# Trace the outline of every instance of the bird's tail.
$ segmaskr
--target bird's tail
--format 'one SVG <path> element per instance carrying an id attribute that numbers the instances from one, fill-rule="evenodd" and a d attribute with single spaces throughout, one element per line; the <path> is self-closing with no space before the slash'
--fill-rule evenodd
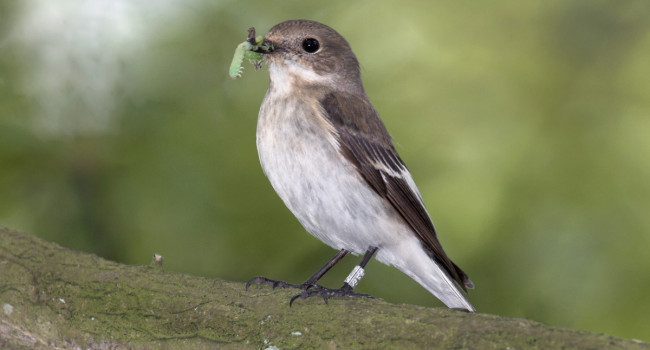
<path id="1" fill-rule="evenodd" d="M 466 298 L 464 294 L 453 280 L 426 252 L 418 241 L 412 242 L 408 242 L 402 241 L 398 246 L 392 247 L 384 247 L 380 248 L 377 254 L 377 260 L 396 267 L 403 272 L 416 281 L 450 308 L 466 310 L 470 312 L 475 312 L 476 310 Z"/>
<path id="2" fill-rule="evenodd" d="M 450 308 L 467 310 L 469 312 L 476 312 L 476 310 L 466 298 L 464 294 L 449 275 L 444 271 L 431 259 L 431 265 L 436 265 L 431 267 L 430 272 L 420 275 L 409 275 L 415 280 Z"/>

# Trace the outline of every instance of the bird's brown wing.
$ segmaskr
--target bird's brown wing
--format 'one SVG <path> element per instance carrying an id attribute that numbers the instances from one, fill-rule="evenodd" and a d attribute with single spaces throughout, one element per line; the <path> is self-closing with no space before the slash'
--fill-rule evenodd
<path id="1" fill-rule="evenodd" d="M 410 179 L 410 173 L 396 151 L 389 134 L 372 105 L 367 99 L 344 93 L 334 92 L 326 95 L 319 101 L 329 121 L 336 131 L 341 153 L 354 165 L 362 176 L 375 191 L 390 203 L 417 235 L 430 254 L 463 289 L 473 288 L 473 284 L 465 273 L 449 259 L 437 238 L 435 229 L 417 189 Z"/>

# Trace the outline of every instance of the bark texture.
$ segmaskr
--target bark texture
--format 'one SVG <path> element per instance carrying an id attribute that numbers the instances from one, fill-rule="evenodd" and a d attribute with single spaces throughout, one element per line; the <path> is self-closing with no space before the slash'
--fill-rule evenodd
<path id="1" fill-rule="evenodd" d="M 160 266 L 128 266 L 105 260 L 94 255 L 73 251 L 28 235 L 0 227 L 0 348 L 17 349 L 323 349 L 650 349 L 647 343 L 582 331 L 552 327 L 532 321 L 484 314 L 470 314 L 442 308 L 428 308 L 369 299 L 331 299 L 327 305 L 319 298 L 298 301 L 290 308 L 287 301 L 296 290 L 274 290 L 266 286 L 252 286 L 247 292 L 241 283 L 192 276 L 163 270 Z"/>

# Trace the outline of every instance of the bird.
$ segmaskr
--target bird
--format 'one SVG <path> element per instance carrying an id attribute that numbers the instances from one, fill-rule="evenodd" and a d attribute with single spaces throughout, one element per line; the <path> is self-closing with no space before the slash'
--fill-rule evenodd
<path id="1" fill-rule="evenodd" d="M 332 259 L 302 284 L 293 284 L 260 276 L 251 278 L 246 285 L 247 290 L 252 283 L 267 283 L 276 286 L 300 288 L 304 291 L 291 298 L 290 305 L 297 299 L 320 295 L 325 299 L 337 296 L 370 296 L 355 292 L 354 288 L 365 273 L 365 266 L 372 257 L 382 263 L 395 267 L 413 279 L 450 308 L 473 312 L 477 311 L 466 298 L 467 290 L 475 287 L 465 272 L 450 259 L 443 249 L 419 191 L 408 169 L 396 151 L 392 138 L 366 93 L 362 82 L 359 62 L 345 38 L 329 26 L 315 21 L 299 19 L 285 21 L 272 27 L 262 39 L 262 44 L 255 48 L 268 68 L 270 82 L 259 111 L 256 134 L 257 149 L 262 169 L 279 197 L 307 231 L 338 252 Z M 317 281 L 332 267 L 350 253 L 364 256 L 339 289 L 331 289 L 318 285 Z"/>

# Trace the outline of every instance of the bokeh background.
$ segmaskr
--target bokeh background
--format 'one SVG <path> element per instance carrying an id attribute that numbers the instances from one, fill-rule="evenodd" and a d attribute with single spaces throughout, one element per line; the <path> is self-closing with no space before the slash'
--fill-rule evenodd
<path id="1" fill-rule="evenodd" d="M 478 287 L 468 296 L 481 312 L 528 318 L 556 326 L 576 328 L 650 341 L 650 2 L 646 0 L 612 1 L 348 1 L 308 2 L 145 0 L 2 0 L 0 10 L 0 225 L 35 234 L 65 246 L 128 264 L 148 264 L 154 252 L 164 255 L 167 270 L 242 282 L 258 274 L 300 283 L 336 252 L 306 233 L 276 196 L 259 167 L 255 146 L 256 116 L 268 83 L 266 68 L 256 72 L 247 64 L 242 80 L 232 81 L 226 73 L 236 45 L 244 40 L 251 25 L 262 35 L 274 24 L 290 18 L 308 18 L 330 24 L 348 39 L 362 64 L 366 89 L 392 134 L 423 195 L 447 252 L 470 276 Z M 358 289 L 393 302 L 440 306 L 439 302 L 401 272 L 373 261 Z M 359 259 L 349 257 L 326 276 L 322 283 L 336 288 Z"/>

